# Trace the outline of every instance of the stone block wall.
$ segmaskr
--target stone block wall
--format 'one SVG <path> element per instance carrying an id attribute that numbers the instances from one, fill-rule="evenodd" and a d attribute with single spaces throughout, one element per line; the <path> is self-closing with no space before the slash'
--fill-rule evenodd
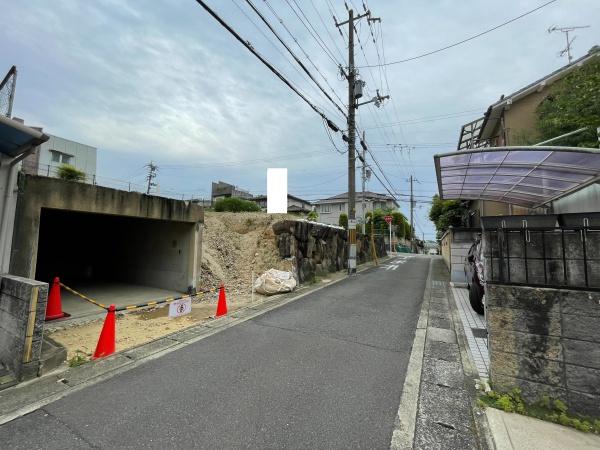
<path id="1" fill-rule="evenodd" d="M 37 376 L 40 368 L 40 363 L 43 331 L 48 291 L 47 283 L 10 275 L 0 275 L 0 362 L 10 370 L 19 382 Z"/>
<path id="2" fill-rule="evenodd" d="M 345 229 L 339 227 L 304 221 L 284 220 L 273 225 L 273 229 L 276 236 L 279 253 L 282 258 L 294 258 L 298 278 L 300 282 L 311 281 L 318 275 L 324 275 L 347 268 L 347 233 Z M 371 260 L 370 237 L 360 234 L 357 238 L 357 264 Z M 382 237 L 376 237 L 375 242 L 377 255 L 381 257 L 387 255 L 385 243 Z"/>
<path id="3" fill-rule="evenodd" d="M 545 394 L 563 401 L 568 405 L 569 411 L 586 416 L 600 417 L 600 292 L 500 285 L 488 283 L 486 287 L 486 315 L 491 363 L 490 368 L 490 380 L 494 389 L 500 391 L 507 391 L 518 386 L 528 401 L 537 401 Z"/>

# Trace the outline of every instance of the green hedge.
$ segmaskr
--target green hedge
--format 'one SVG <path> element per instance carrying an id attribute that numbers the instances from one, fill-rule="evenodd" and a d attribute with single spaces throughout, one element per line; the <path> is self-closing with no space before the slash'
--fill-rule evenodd
<path id="1" fill-rule="evenodd" d="M 214 210 L 218 212 L 252 212 L 261 211 L 261 208 L 254 202 L 234 197 L 229 198 L 223 198 L 216 201 L 214 205 Z"/>

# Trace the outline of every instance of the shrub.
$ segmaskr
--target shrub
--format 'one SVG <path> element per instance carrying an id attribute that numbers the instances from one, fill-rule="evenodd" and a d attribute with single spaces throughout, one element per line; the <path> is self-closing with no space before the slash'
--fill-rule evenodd
<path id="1" fill-rule="evenodd" d="M 341 215 L 340 213 L 338 225 L 343 227 L 346 229 L 348 229 L 348 218 L 347 214 L 343 213 Z"/>
<path id="2" fill-rule="evenodd" d="M 315 221 L 318 219 L 319 215 L 315 210 L 311 210 L 308 214 L 307 216 L 307 220 L 311 221 Z"/>
<path id="3" fill-rule="evenodd" d="M 229 198 L 223 198 L 216 201 L 214 206 L 214 210 L 218 212 L 255 212 L 261 210 L 259 206 L 254 202 L 235 197 L 231 197 Z"/>
<path id="4" fill-rule="evenodd" d="M 73 166 L 68 164 L 61 164 L 58 169 L 57 176 L 61 179 L 69 181 L 84 181 L 86 177 L 85 173 L 79 170 Z"/>

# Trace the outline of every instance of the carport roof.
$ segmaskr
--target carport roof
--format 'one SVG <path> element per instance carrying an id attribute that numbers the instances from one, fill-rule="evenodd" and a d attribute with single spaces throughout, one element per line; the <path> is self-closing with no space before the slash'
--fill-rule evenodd
<path id="1" fill-rule="evenodd" d="M 31 148 L 41 144 L 50 138 L 42 132 L 33 128 L 26 126 L 19 122 L 10 118 L 0 115 L 0 152 L 9 156 L 14 157 L 18 156 Z"/>
<path id="2" fill-rule="evenodd" d="M 536 208 L 600 180 L 600 150 L 587 148 L 540 146 L 530 147 L 497 147 L 468 150 L 442 154 L 434 156 L 440 199 L 490 200 Z"/>

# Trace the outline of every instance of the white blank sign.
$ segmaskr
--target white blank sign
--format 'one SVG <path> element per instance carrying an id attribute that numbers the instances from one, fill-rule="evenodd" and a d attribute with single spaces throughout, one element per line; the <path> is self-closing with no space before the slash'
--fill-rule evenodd
<path id="1" fill-rule="evenodd" d="M 287 168 L 267 168 L 267 213 L 287 213 Z"/>

